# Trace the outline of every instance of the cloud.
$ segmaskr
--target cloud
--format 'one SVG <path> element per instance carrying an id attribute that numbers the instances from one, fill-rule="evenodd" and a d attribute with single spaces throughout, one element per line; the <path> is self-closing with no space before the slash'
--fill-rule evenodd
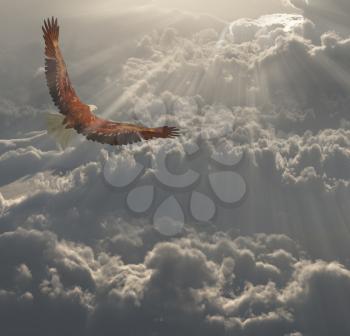
<path id="1" fill-rule="evenodd" d="M 20 229 L 14 232 L 1 235 L 0 249 L 8 256 L 3 256 L 2 264 L 0 309 L 3 317 L 2 330 L 7 333 L 20 334 L 25 330 L 29 333 L 35 333 L 40 330 L 42 334 L 49 333 L 56 334 L 67 331 L 66 323 L 73 324 L 69 326 L 69 330 L 73 330 L 78 333 L 82 333 L 84 329 L 84 323 L 87 313 L 87 308 L 82 288 L 87 288 L 91 283 L 91 275 L 85 272 L 85 268 L 73 261 L 78 255 L 71 255 L 65 258 L 64 247 L 58 248 L 55 236 L 48 232 L 27 231 Z M 73 280 L 74 286 L 82 286 L 81 288 L 73 287 L 66 291 L 63 283 L 70 284 Z M 62 273 L 58 276 L 58 268 Z M 12 247 L 18 245 L 17 249 Z"/>
<path id="2" fill-rule="evenodd" d="M 78 137 L 66 151 L 59 151 L 44 130 L 44 114 L 51 110 L 43 78 L 35 73 L 41 65 L 39 39 L 21 45 L 30 29 L 24 31 L 13 58 L 8 44 L 1 68 L 18 70 L 6 71 L 2 81 L 0 160 L 0 315 L 4 319 L 1 331 L 6 334 L 53 335 L 72 333 L 79 335 L 139 334 L 202 335 L 340 335 L 350 333 L 346 315 L 349 309 L 349 208 L 350 132 L 347 112 L 349 99 L 349 40 L 344 31 L 327 32 L 319 28 L 320 21 L 301 2 L 293 4 L 304 10 L 304 15 L 276 14 L 253 19 L 240 19 L 230 24 L 212 17 L 160 9 L 140 8 L 93 20 L 65 18 L 62 22 L 62 46 L 72 79 L 83 100 L 99 105 L 100 114 L 114 119 L 141 122 L 149 126 L 167 123 L 179 126 L 183 131 L 182 137 L 171 142 L 159 140 L 122 148 L 94 144 Z M 171 237 L 161 235 L 152 224 L 157 210 L 169 198 L 180 209 L 185 225 Z M 246 187 L 246 195 L 238 202 L 230 202 L 231 194 L 224 190 L 232 182 L 212 184 L 210 176 L 240 176 Z M 140 214 L 129 207 L 128 194 L 139 187 L 151 187 L 153 192 L 149 208 Z M 214 210 L 208 221 L 198 221 L 189 204 L 194 192 L 205 196 Z M 322 5 L 309 0 L 310 9 Z M 158 218 L 157 224 L 165 226 L 165 221 Z"/>
<path id="3" fill-rule="evenodd" d="M 242 237 L 232 241 L 228 236 L 213 238 L 198 238 L 194 236 L 157 244 L 148 252 L 143 261 L 137 264 L 123 263 L 120 258 L 86 246 L 58 239 L 51 232 L 19 229 L 13 232 L 0 235 L 0 249 L 3 254 L 0 303 L 0 309 L 6 317 L 2 329 L 15 335 L 20 334 L 24 329 L 31 333 L 40 335 L 49 332 L 56 335 L 66 330 L 65 323 L 70 323 L 69 328 L 79 334 L 111 334 L 116 332 L 137 333 L 142 331 L 147 335 L 167 329 L 172 335 L 181 332 L 186 335 L 200 329 L 207 335 L 222 335 L 228 332 L 235 332 L 241 335 L 256 335 L 267 332 L 273 335 L 299 333 L 327 335 L 330 331 L 339 335 L 350 327 L 343 316 L 349 308 L 348 301 L 342 294 L 347 292 L 350 277 L 347 269 L 340 264 L 308 260 L 298 246 L 285 236 L 258 235 L 254 237 Z M 266 258 L 281 259 L 285 260 L 279 266 L 269 263 Z M 330 313 L 333 318 L 320 324 L 320 318 Z M 42 317 L 33 324 L 31 319 L 38 316 Z M 255 273 L 250 280 L 248 273 L 255 269 Z M 277 283 L 273 271 L 279 275 Z M 21 246 L 21 252 L 12 247 Z M 13 323 L 20 320 L 22 324 Z"/>
<path id="4" fill-rule="evenodd" d="M 287 0 L 291 5 L 303 11 L 304 15 L 308 17 L 313 21 L 320 25 L 324 29 L 334 29 L 336 28 L 348 33 L 349 24 L 348 23 L 347 17 L 350 11 L 349 3 L 345 0 L 338 0 L 334 1 L 324 0 Z"/>
<path id="5" fill-rule="evenodd" d="M 310 332 L 321 335 L 328 335 L 330 332 L 336 334 L 341 334 L 350 330 L 350 325 L 343 316 L 349 309 L 346 304 L 347 298 L 343 295 L 348 292 L 346 289 L 349 285 L 349 271 L 337 263 L 331 263 L 329 264 L 319 261 L 313 264 L 298 265 L 297 269 L 294 275 L 294 280 L 285 290 L 283 295 L 297 311 L 298 318 L 302 321 L 304 316 L 308 316 L 302 323 L 304 330 Z M 337 309 L 329 309 L 325 305 L 325 310 L 319 310 L 318 307 L 326 302 L 334 302 L 337 301 Z M 333 284 L 335 290 L 331 292 L 327 290 L 328 286 Z M 328 317 L 324 321 L 324 316 Z"/>

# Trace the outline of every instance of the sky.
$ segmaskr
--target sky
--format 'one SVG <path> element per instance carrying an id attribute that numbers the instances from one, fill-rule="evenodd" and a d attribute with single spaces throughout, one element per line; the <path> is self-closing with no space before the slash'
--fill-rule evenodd
<path id="1" fill-rule="evenodd" d="M 189 1 L 181 0 L 176 1 L 172 0 L 134 0 L 130 1 L 122 0 L 115 1 L 109 0 L 96 1 L 92 0 L 83 1 L 79 0 L 69 1 L 64 1 L 60 4 L 56 3 L 45 2 L 40 0 L 30 0 L 21 5 L 25 8 L 30 8 L 35 5 L 37 10 L 29 12 L 29 16 L 35 17 L 39 14 L 46 13 L 52 11 L 69 16 L 77 16 L 93 12 L 96 16 L 96 12 L 115 12 L 131 8 L 152 5 L 158 8 L 177 9 L 183 11 L 190 11 L 196 14 L 203 13 L 214 15 L 221 18 L 228 19 L 233 19 L 243 17 L 254 17 L 259 15 L 284 11 L 292 10 L 290 6 L 278 0 L 267 0 L 263 1 L 253 0 L 244 1 L 232 0 L 219 0 L 215 2 L 207 0 L 193 0 Z M 6 10 L 14 12 L 19 8 L 9 0 L 3 0 L 4 5 Z"/>
<path id="2" fill-rule="evenodd" d="M 348 0 L 184 1 L 159 0 L 50 2 L 39 0 L 27 0 L 19 5 L 13 1 L 1 0 L 0 31 L 0 335 L 127 335 L 201 335 L 340 336 L 350 334 L 350 243 L 350 127 L 349 116 L 350 90 L 350 8 Z M 98 106 L 96 113 L 101 117 L 153 126 L 170 125 L 180 128 L 181 136 L 176 139 L 160 139 L 122 147 L 100 145 L 75 134 L 65 149 L 47 131 L 47 114 L 57 113 L 45 84 L 43 45 L 41 27 L 44 17 L 56 15 L 60 25 L 60 44 L 72 83 L 82 101 Z"/>

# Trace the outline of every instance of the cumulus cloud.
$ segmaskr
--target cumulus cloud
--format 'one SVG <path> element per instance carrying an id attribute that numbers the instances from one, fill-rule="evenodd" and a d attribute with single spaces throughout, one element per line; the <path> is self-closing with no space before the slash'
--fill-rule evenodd
<path id="1" fill-rule="evenodd" d="M 319 24 L 323 29 L 330 29 L 334 30 L 336 28 L 348 33 L 349 31 L 349 24 L 347 18 L 350 12 L 350 7 L 349 3 L 345 0 L 338 0 L 334 1 L 324 0 L 288 0 L 289 3 L 296 8 L 301 9 L 305 15 L 315 22 Z"/>
<path id="2" fill-rule="evenodd" d="M 258 335 L 265 332 L 275 335 L 299 333 L 327 335 L 330 331 L 338 335 L 349 328 L 345 317 L 349 304 L 343 293 L 347 292 L 350 281 L 349 271 L 340 264 L 308 260 L 300 248 L 287 237 L 275 235 L 267 236 L 243 237 L 232 240 L 229 236 L 199 238 L 191 235 L 171 242 L 160 242 L 150 249 L 142 261 L 136 264 L 124 263 L 119 257 L 82 245 L 60 240 L 51 232 L 18 229 L 12 232 L 0 235 L 0 249 L 3 253 L 3 269 L 0 280 L 2 286 L 0 308 L 6 318 L 2 327 L 4 331 L 18 335 L 24 330 L 34 334 L 48 332 L 55 335 L 65 331 L 66 325 L 79 334 L 112 334 L 116 332 L 152 334 L 167 330 L 174 335 L 180 332 L 187 335 L 200 330 L 207 335 L 222 335 L 233 332 L 243 335 Z M 21 252 L 17 250 L 12 246 L 20 246 Z M 330 320 L 320 318 L 332 315 Z M 39 317 L 34 325 L 32 318 Z"/>

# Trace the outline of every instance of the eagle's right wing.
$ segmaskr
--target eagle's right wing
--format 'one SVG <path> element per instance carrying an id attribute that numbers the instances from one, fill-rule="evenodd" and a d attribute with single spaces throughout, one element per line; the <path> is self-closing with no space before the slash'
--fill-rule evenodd
<path id="1" fill-rule="evenodd" d="M 84 134 L 87 139 L 112 145 L 123 145 L 130 144 L 144 140 L 148 140 L 156 138 L 171 138 L 179 136 L 179 130 L 175 127 L 166 126 L 153 128 L 144 127 L 132 124 L 115 122 L 108 120 L 97 118 L 95 122 L 91 123 L 89 127 L 83 130 L 82 134 Z"/>

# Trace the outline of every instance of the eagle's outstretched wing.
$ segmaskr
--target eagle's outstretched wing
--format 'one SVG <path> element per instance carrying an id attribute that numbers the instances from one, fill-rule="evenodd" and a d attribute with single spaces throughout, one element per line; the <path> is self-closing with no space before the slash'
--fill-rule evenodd
<path id="1" fill-rule="evenodd" d="M 59 34 L 59 28 L 57 19 L 51 18 L 44 21 L 43 29 L 45 44 L 45 71 L 48 88 L 51 96 L 60 113 L 64 115 L 63 125 L 67 128 L 73 128 L 79 133 L 85 135 L 87 139 L 113 145 L 122 145 L 155 138 L 171 138 L 179 135 L 179 130 L 175 127 L 164 126 L 164 127 L 149 128 L 132 124 L 114 122 L 100 118 L 92 113 L 89 106 L 80 100 L 71 84 L 65 63 L 58 44 Z"/>

